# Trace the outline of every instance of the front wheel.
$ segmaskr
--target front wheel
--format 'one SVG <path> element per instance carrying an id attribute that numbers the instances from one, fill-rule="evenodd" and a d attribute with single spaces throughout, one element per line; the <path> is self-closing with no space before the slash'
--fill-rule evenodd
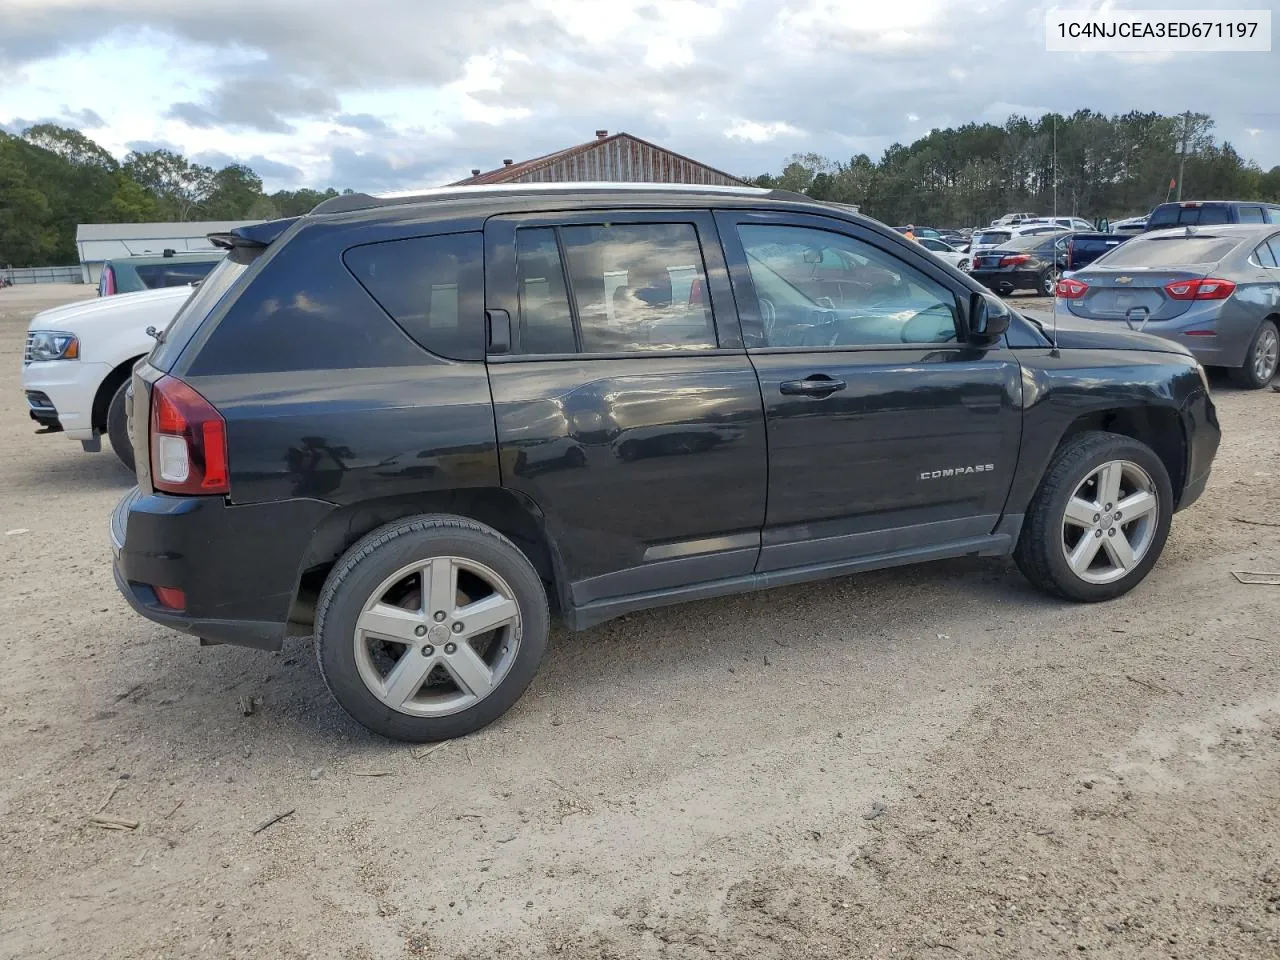
<path id="1" fill-rule="evenodd" d="M 1250 344 L 1243 366 L 1229 371 L 1230 378 L 1240 386 L 1250 389 L 1262 389 L 1273 379 L 1280 364 L 1280 334 L 1274 321 L 1267 319 L 1262 322 Z"/>
<path id="2" fill-rule="evenodd" d="M 1123 595 L 1143 580 L 1160 556 L 1169 532 L 1174 496 L 1164 463 L 1147 445 L 1123 435 L 1092 431 L 1079 434 L 1063 443 L 1045 475 L 1027 513 L 1013 558 L 1022 572 L 1036 587 L 1068 599 L 1090 602 L 1106 600 Z"/>
<path id="3" fill-rule="evenodd" d="M 518 700 L 535 674 L 546 647 L 549 628 L 548 602 L 541 579 L 524 554 L 496 530 L 462 517 L 431 515 L 404 520 L 378 529 L 351 547 L 330 573 L 317 605 L 315 633 L 321 674 L 339 704 L 358 722 L 384 737 L 413 742 L 444 740 L 468 734 L 496 720 Z"/>

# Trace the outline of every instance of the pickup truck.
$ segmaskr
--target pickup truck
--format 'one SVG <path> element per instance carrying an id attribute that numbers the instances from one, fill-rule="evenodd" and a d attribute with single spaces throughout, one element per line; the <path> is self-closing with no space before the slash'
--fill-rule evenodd
<path id="1" fill-rule="evenodd" d="M 108 435 L 113 451 L 130 471 L 134 470 L 134 453 L 127 431 L 125 393 L 134 364 L 150 350 L 155 341 L 147 330 L 163 331 L 192 293 L 191 286 L 176 286 L 103 297 L 69 304 L 40 312 L 30 322 L 23 358 L 22 379 L 30 416 L 41 428 L 42 433 L 61 433 L 80 441 L 85 452 L 100 452 L 102 434 Z"/>

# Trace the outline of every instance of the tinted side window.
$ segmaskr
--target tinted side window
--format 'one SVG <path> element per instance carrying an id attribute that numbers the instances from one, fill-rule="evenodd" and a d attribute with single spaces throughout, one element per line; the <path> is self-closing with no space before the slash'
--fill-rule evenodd
<path id="1" fill-rule="evenodd" d="M 1280 236 L 1273 236 L 1267 240 L 1267 245 L 1275 261 L 1280 265 Z"/>
<path id="2" fill-rule="evenodd" d="M 1262 266 L 1268 268 L 1273 268 L 1277 266 L 1276 258 L 1268 242 L 1265 241 L 1255 249 L 1253 256 L 1256 261 Z M 1279 243 L 1276 247 L 1280 247 Z"/>
<path id="3" fill-rule="evenodd" d="M 1270 207 L 1266 209 L 1267 222 L 1274 224 L 1280 224 L 1280 207 Z"/>
<path id="4" fill-rule="evenodd" d="M 147 289 L 138 276 L 134 267 L 128 264 L 121 263 L 116 265 L 114 269 L 116 284 L 116 293 L 122 293 L 140 292 Z"/>
<path id="5" fill-rule="evenodd" d="M 1177 219 L 1180 209 L 1176 204 L 1165 204 L 1157 207 L 1148 218 L 1147 229 L 1160 229 L 1175 226 Z"/>
<path id="6" fill-rule="evenodd" d="M 314 370 L 337 370 L 414 365 L 432 362 L 427 354 L 403 332 L 341 263 L 342 240 L 333 231 L 318 226 L 298 234 L 272 255 L 263 270 L 247 282 L 203 343 L 198 333 L 191 343 L 195 354 L 187 371 L 193 375 L 222 375 Z"/>
<path id="7" fill-rule="evenodd" d="M 957 334 L 956 299 L 949 290 L 897 257 L 843 234 L 805 227 L 742 224 L 738 228 L 758 301 L 763 330 L 752 346 L 826 346 L 954 342 Z"/>
<path id="8" fill-rule="evenodd" d="M 1230 209 L 1224 205 L 1206 205 L 1198 209 L 1198 216 L 1195 220 L 1181 219 L 1180 222 L 1187 223 L 1197 223 L 1201 225 L 1226 224 L 1231 222 Z"/>
<path id="9" fill-rule="evenodd" d="M 551 228 L 519 229 L 516 236 L 517 287 L 519 311 L 520 349 L 525 354 L 549 354 L 572 353 L 577 352 L 577 336 L 568 300 L 564 271 L 555 230 Z"/>
<path id="10" fill-rule="evenodd" d="M 1262 223 L 1266 222 L 1263 215 L 1263 211 L 1261 207 L 1253 206 L 1242 206 L 1238 208 L 1239 223 Z"/>
<path id="11" fill-rule="evenodd" d="M 519 229 L 516 233 L 516 258 L 521 352 L 526 354 L 609 353 L 667 350 L 709 349 L 717 346 L 711 311 L 707 301 L 705 270 L 695 228 L 692 224 L 611 224 Z"/>
<path id="12" fill-rule="evenodd" d="M 572 226 L 562 227 L 562 238 L 578 319 L 583 353 L 601 353 L 664 350 L 710 349 L 717 346 L 710 307 L 707 299 L 705 270 L 695 227 L 691 224 L 643 224 Z"/>
<path id="13" fill-rule="evenodd" d="M 459 360 L 482 360 L 484 356 L 483 238 L 480 232 L 414 238 L 362 245 L 348 249 L 342 259 L 367 291 L 417 343 L 438 355 Z"/>

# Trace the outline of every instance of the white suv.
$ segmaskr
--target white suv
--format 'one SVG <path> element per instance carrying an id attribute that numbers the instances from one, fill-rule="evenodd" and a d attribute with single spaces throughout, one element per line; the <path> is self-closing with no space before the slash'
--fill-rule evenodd
<path id="1" fill-rule="evenodd" d="M 178 286 L 82 301 L 40 312 L 31 320 L 24 350 L 22 378 L 31 418 L 46 428 L 44 432 L 62 432 L 81 443 L 86 452 L 99 452 L 102 434 L 106 433 L 117 456 L 131 471 L 134 467 L 133 450 L 128 436 L 124 401 L 132 367 L 155 343 L 147 328 L 162 332 L 192 293 L 191 286 Z"/>

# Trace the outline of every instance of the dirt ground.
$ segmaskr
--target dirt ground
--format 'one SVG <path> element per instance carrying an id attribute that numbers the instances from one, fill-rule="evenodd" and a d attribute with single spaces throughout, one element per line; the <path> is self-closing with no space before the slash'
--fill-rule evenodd
<path id="1" fill-rule="evenodd" d="M 329 699 L 306 640 L 275 654 L 197 644 L 136 617 L 116 594 L 109 567 L 108 512 L 131 482 L 110 453 L 88 455 L 62 436 L 35 436 L 19 387 L 20 350 L 32 310 L 88 289 L 0 290 L 0 677 L 0 956 L 7 958 L 666 958 L 1280 957 L 1280 587 L 1238 584 L 1230 571 L 1280 571 L 1280 394 L 1214 385 L 1225 438 L 1207 494 L 1176 521 L 1165 555 L 1143 587 L 1106 606 L 1072 606 L 1045 598 L 1000 561 L 945 562 L 643 613 L 577 635 L 557 630 L 538 679 L 509 715 L 479 734 L 425 752 L 377 739 L 351 723 Z M 104 830 L 87 824 L 93 813 L 139 822 L 134 830 Z M 255 834 L 255 825 L 289 810 L 289 816 Z"/>

